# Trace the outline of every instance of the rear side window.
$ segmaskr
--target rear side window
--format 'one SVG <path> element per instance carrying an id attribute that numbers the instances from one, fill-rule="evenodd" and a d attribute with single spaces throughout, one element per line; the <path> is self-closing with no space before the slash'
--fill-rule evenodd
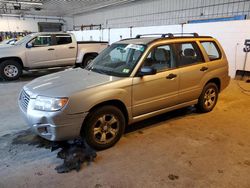
<path id="1" fill-rule="evenodd" d="M 201 52 L 196 42 L 187 42 L 183 43 L 177 43 L 175 44 L 178 58 L 179 62 L 179 66 L 186 66 L 198 63 L 204 62 L 204 60 Z"/>
<path id="2" fill-rule="evenodd" d="M 56 35 L 56 44 L 59 45 L 69 44 L 72 43 L 72 39 L 70 35 L 66 35 L 60 34 L 62 35 Z"/>
<path id="3" fill-rule="evenodd" d="M 205 50 L 211 62 L 212 61 L 222 58 L 221 57 L 221 52 L 220 52 L 218 47 L 216 43 L 214 42 L 208 41 L 210 42 L 201 42 L 201 43 Z"/>

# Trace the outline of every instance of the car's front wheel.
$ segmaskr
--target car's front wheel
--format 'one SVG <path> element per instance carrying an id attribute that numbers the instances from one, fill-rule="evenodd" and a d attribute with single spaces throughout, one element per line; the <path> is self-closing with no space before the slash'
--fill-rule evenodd
<path id="1" fill-rule="evenodd" d="M 13 81 L 11 80 L 16 80 L 21 76 L 22 72 L 22 68 L 21 66 L 17 61 L 13 60 L 9 59 L 11 60 L 6 60 L 1 63 L 0 64 L 0 75 L 4 80 Z"/>
<path id="2" fill-rule="evenodd" d="M 218 96 L 218 88 L 216 84 L 214 83 L 208 83 L 204 88 L 199 98 L 198 102 L 197 107 L 199 111 L 204 113 L 206 112 L 210 112 L 215 106 L 217 102 Z"/>
<path id="3" fill-rule="evenodd" d="M 124 131 L 126 122 L 123 113 L 117 107 L 107 105 L 109 106 L 103 106 L 98 108 L 91 112 L 87 118 L 86 123 L 84 123 L 83 131 L 83 135 L 86 140 L 87 144 L 88 144 L 92 147 L 98 150 L 106 149 L 113 146 L 116 142 L 118 142 L 122 135 Z"/>

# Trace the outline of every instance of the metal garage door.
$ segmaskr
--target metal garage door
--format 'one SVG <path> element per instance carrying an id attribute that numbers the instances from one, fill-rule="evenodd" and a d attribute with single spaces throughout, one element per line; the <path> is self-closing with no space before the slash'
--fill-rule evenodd
<path id="1" fill-rule="evenodd" d="M 62 25 L 64 24 L 60 23 L 53 23 L 43 22 L 39 22 L 38 24 L 39 32 L 55 32 L 62 31 Z"/>

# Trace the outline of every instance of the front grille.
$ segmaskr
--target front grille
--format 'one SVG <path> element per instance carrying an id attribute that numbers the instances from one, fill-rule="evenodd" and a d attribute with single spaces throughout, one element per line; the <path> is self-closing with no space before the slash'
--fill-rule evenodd
<path id="1" fill-rule="evenodd" d="M 30 99 L 30 96 L 23 90 L 21 93 L 20 97 L 19 101 L 20 99 L 20 104 L 23 109 L 26 110 L 27 110 Z"/>

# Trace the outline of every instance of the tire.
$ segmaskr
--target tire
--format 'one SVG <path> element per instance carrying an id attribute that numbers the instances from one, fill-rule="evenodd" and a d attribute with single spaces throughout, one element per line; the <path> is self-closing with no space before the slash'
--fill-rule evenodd
<path id="1" fill-rule="evenodd" d="M 203 89 L 203 90 L 199 98 L 197 106 L 198 111 L 204 113 L 212 111 L 216 104 L 218 99 L 218 86 L 214 83 L 208 83 Z"/>
<path id="2" fill-rule="evenodd" d="M 13 60 L 6 60 L 1 63 L 0 64 L 0 75 L 2 79 L 9 81 L 17 80 L 22 74 L 22 66 L 17 61 Z"/>
<path id="3" fill-rule="evenodd" d="M 86 121 L 83 126 L 83 133 L 82 135 L 85 139 L 88 145 L 97 150 L 101 150 L 109 148 L 116 144 L 124 133 L 125 125 L 126 123 L 125 118 L 123 114 L 117 107 L 113 106 L 103 106 L 99 108 L 98 108 L 90 113 L 87 118 Z"/>
<path id="4" fill-rule="evenodd" d="M 90 61 L 93 61 L 95 59 L 96 55 L 86 55 L 88 56 L 84 57 L 81 67 L 84 68 L 89 64 L 92 62 Z"/>

